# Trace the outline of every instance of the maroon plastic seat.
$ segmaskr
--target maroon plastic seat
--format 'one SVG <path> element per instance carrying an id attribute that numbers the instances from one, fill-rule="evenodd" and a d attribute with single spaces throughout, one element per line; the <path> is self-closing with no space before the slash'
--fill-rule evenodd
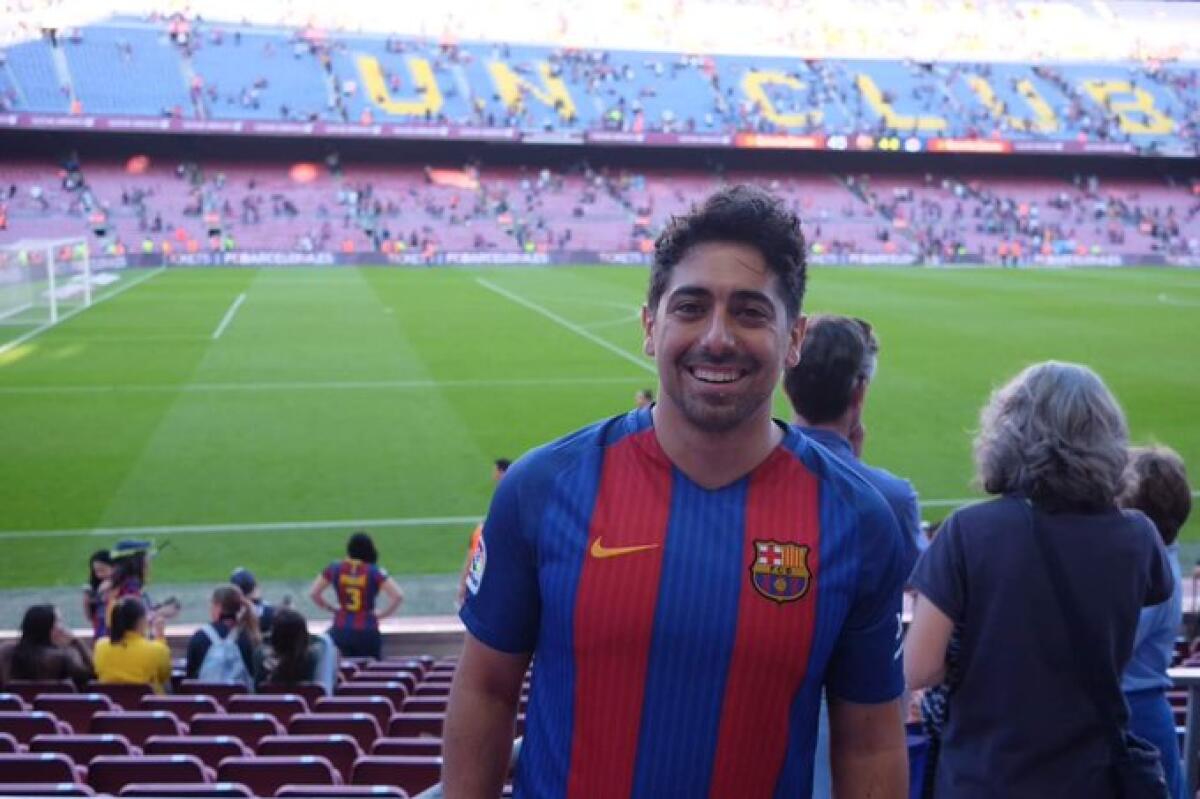
<path id="1" fill-rule="evenodd" d="M 185 735 L 189 731 L 172 711 L 118 711 L 97 713 L 92 720 L 91 730 L 97 734 L 124 734 L 132 744 L 140 746 L 151 736 L 160 735 Z"/>
<path id="2" fill-rule="evenodd" d="M 236 737 L 249 747 L 253 749 L 262 738 L 268 735 L 283 735 L 286 729 L 271 715 L 262 713 L 242 714 L 201 714 L 193 718 L 190 728 L 191 735 L 218 736 L 222 735 Z"/>
<path id="3" fill-rule="evenodd" d="M 308 799 L 320 799 L 324 797 L 377 797 L 391 799 L 408 799 L 409 795 L 404 790 L 394 786 L 358 786 L 352 785 L 324 786 L 285 785 L 276 792 L 275 798 Z"/>
<path id="4" fill-rule="evenodd" d="M 271 695 L 290 694 L 302 696 L 310 709 L 317 700 L 328 695 L 324 687 L 317 683 L 306 682 L 291 684 L 282 684 L 264 683 L 258 687 L 258 695 Z"/>
<path id="5" fill-rule="evenodd" d="M 93 759 L 88 768 L 88 783 L 99 793 L 117 794 L 127 785 L 134 783 L 210 783 L 214 781 L 213 770 L 204 765 L 197 757 L 189 755 L 144 755 L 131 757 L 121 756 L 100 756 Z"/>
<path id="6" fill-rule="evenodd" d="M 142 698 L 138 709 L 144 711 L 165 711 L 174 713 L 179 720 L 185 724 L 190 724 L 191 719 L 201 713 L 221 713 L 223 709 L 216 699 L 207 695 L 150 695 Z"/>
<path id="7" fill-rule="evenodd" d="M 232 696 L 245 693 L 246 689 L 244 685 L 234 684 L 216 683 L 191 679 L 183 679 L 178 686 L 177 695 L 206 695 L 212 697 L 223 708 Z"/>
<path id="8" fill-rule="evenodd" d="M 54 783 L 22 783 L 18 784 L 0 783 L 0 796 L 69 797 L 89 797 L 95 795 L 95 791 L 86 784 Z"/>
<path id="9" fill-rule="evenodd" d="M 353 681 L 339 684 L 334 695 L 343 696 L 382 696 L 388 698 L 395 707 L 401 707 L 411 692 L 409 687 L 405 683 L 397 681 L 378 682 L 374 681 Z"/>
<path id="10" fill-rule="evenodd" d="M 28 704 L 20 695 L 12 693 L 0 693 L 0 711 L 23 711 L 29 708 Z"/>
<path id="11" fill-rule="evenodd" d="M 86 769 L 77 766 L 70 756 L 56 752 L 51 753 L 16 753 L 0 754 L 0 782 L 7 783 L 78 783 L 85 782 Z"/>
<path id="12" fill-rule="evenodd" d="M 222 762 L 218 770 L 218 778 L 222 781 L 238 782 L 250 788 L 256 796 L 270 797 L 284 785 L 297 784 L 340 785 L 341 781 L 340 774 L 325 757 L 306 755 L 297 757 L 279 756 L 258 756 L 246 758 L 229 758 Z"/>
<path id="13" fill-rule="evenodd" d="M 83 735 L 38 735 L 33 738 L 29 745 L 30 752 L 57 752 L 70 756 L 77 764 L 86 765 L 94 758 L 101 755 L 120 756 L 140 755 L 141 750 L 132 744 L 124 735 L 112 734 L 85 734 Z"/>
<path id="14" fill-rule="evenodd" d="M 307 755 L 320 756 L 327 758 L 345 782 L 349 782 L 353 763 L 366 752 L 354 737 L 344 734 L 332 734 L 330 735 L 299 735 L 269 736 L 262 739 L 256 748 L 256 754 L 266 756 L 303 756 Z"/>
<path id="15" fill-rule="evenodd" d="M 377 671 L 365 670 L 357 673 L 347 684 L 361 683 L 398 682 L 403 684 L 409 693 L 415 690 L 416 686 L 420 681 L 417 675 L 408 671 Z"/>
<path id="16" fill-rule="evenodd" d="M 54 714 L 43 711 L 0 711 L 0 733 L 10 733 L 20 744 L 27 744 L 34 736 L 39 735 L 71 734 L 73 731 L 68 724 L 59 721 Z"/>
<path id="17" fill-rule="evenodd" d="M 149 755 L 185 754 L 195 756 L 206 765 L 215 769 L 225 757 L 243 757 L 253 755 L 253 750 L 236 737 L 224 735 L 214 736 L 185 735 L 181 736 L 151 736 L 144 744 L 143 751 Z"/>
<path id="18" fill-rule="evenodd" d="M 387 731 L 387 737 L 430 737 L 441 738 L 445 714 L 427 713 L 402 713 L 392 716 Z"/>
<path id="19" fill-rule="evenodd" d="M 240 694 L 231 697 L 227 705 L 227 710 L 232 713 L 264 713 L 274 716 L 281 724 L 286 725 L 292 717 L 298 714 L 309 712 L 308 702 L 298 694 L 261 695 L 247 694 Z"/>
<path id="20" fill-rule="evenodd" d="M 96 713 L 116 710 L 117 706 L 107 695 L 98 693 L 57 693 L 55 694 L 40 694 L 33 703 L 33 709 L 54 713 L 59 720 L 68 723 L 76 734 L 89 734 L 92 718 Z"/>
<path id="21" fill-rule="evenodd" d="M 48 694 L 55 693 L 69 693 L 78 692 L 75 685 L 71 680 L 65 679 L 61 680 L 36 680 L 30 681 L 12 680 L 3 685 L 6 693 L 19 696 L 27 706 L 31 706 L 38 695 L 44 693 Z"/>
<path id="22" fill-rule="evenodd" d="M 440 779 L 442 761 L 440 757 L 399 757 L 365 756 L 355 763 L 351 782 L 356 785 L 391 785 L 401 788 L 411 795 L 416 795 L 438 783 Z"/>
<path id="23" fill-rule="evenodd" d="M 381 734 L 380 726 L 373 715 L 366 713 L 311 713 L 294 716 L 288 725 L 288 735 L 322 735 L 345 734 L 354 737 L 363 751 L 370 751 L 371 745 Z"/>
<path id="24" fill-rule="evenodd" d="M 430 713 L 445 714 L 448 703 L 448 697 L 444 696 L 410 696 L 405 702 L 400 712 L 409 713 Z"/>
<path id="25" fill-rule="evenodd" d="M 313 712 L 322 714 L 337 713 L 366 713 L 373 716 L 379 724 L 380 730 L 385 730 L 392 715 L 398 710 L 388 698 L 379 696 L 362 697 L 354 696 L 333 696 L 320 698 L 313 708 Z"/>
<path id="26" fill-rule="evenodd" d="M 87 689 L 88 693 L 99 693 L 107 695 L 116 705 L 127 710 L 136 710 L 143 696 L 154 694 L 154 690 L 150 685 L 144 684 L 112 683 L 102 683 L 93 681 L 88 683 Z"/>
<path id="27" fill-rule="evenodd" d="M 246 786 L 237 783 L 223 782 L 214 783 L 184 783 L 180 784 L 162 783 L 132 783 L 121 789 L 119 797 L 177 797 L 254 797 L 254 793 Z"/>
<path id="28" fill-rule="evenodd" d="M 376 740 L 372 747 L 370 754 L 380 756 L 411 756 L 440 757 L 443 743 L 441 738 L 425 737 L 384 737 Z"/>
<path id="29" fill-rule="evenodd" d="M 418 685 L 413 693 L 413 696 L 424 697 L 449 697 L 450 685 L 445 683 L 424 683 Z"/>

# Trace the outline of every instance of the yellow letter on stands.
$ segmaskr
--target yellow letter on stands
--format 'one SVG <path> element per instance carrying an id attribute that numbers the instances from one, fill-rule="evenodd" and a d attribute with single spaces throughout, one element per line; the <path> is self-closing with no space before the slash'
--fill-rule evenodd
<path id="1" fill-rule="evenodd" d="M 766 87 L 770 85 L 783 85 L 797 92 L 807 88 L 806 84 L 794 77 L 778 71 L 752 71 L 746 73 L 742 80 L 742 89 L 747 98 L 758 105 L 768 120 L 783 128 L 803 128 L 821 124 L 823 117 L 823 112 L 817 108 L 804 113 L 781 114 L 774 106 L 766 92 Z"/>
<path id="2" fill-rule="evenodd" d="M 1033 120 L 1011 115 L 1003 115 L 1002 103 L 996 98 L 993 88 L 986 78 L 973 74 L 967 78 L 968 83 L 979 99 L 997 119 L 1003 118 L 1007 125 L 1014 130 L 1046 133 L 1057 132 L 1059 128 L 1059 123 L 1052 109 L 1040 95 L 1029 80 L 1023 79 L 1018 82 L 1017 89 L 1033 112 Z"/>
<path id="3" fill-rule="evenodd" d="M 935 116 L 911 116 L 898 113 L 883 97 L 883 93 L 871 77 L 859 72 L 856 83 L 863 96 L 874 111 L 885 120 L 887 126 L 898 130 L 941 131 L 946 128 L 946 122 L 943 118 Z"/>
<path id="4" fill-rule="evenodd" d="M 562 80 L 552 75 L 549 64 L 545 62 L 537 62 L 537 70 L 543 82 L 540 86 L 518 75 L 505 62 L 493 61 L 488 64 L 488 68 L 500 96 L 506 107 L 513 109 L 523 105 L 523 90 L 549 108 L 555 108 L 562 119 L 575 118 L 576 110 L 572 97 Z"/>
<path id="5" fill-rule="evenodd" d="M 360 55 L 355 59 L 364 84 L 367 98 L 388 114 L 398 116 L 423 117 L 427 114 L 434 115 L 441 111 L 443 98 L 429 63 L 425 58 L 413 57 L 406 59 L 409 72 L 415 86 L 423 90 L 410 99 L 397 99 L 392 97 L 384 77 L 379 61 L 374 56 Z"/>
<path id="6" fill-rule="evenodd" d="M 1174 129 L 1174 121 L 1155 107 L 1153 94 L 1139 88 L 1134 89 L 1128 81 L 1097 79 L 1082 81 L 1083 87 L 1100 106 L 1110 110 L 1117 116 L 1120 127 L 1125 133 L 1148 135 L 1164 135 L 1172 133 Z M 1132 95 L 1131 99 L 1114 99 L 1114 95 Z"/>

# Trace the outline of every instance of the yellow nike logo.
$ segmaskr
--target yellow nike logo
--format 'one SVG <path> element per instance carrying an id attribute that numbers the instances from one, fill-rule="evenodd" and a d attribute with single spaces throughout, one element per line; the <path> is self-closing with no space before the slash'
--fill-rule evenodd
<path id="1" fill-rule="evenodd" d="M 593 541 L 590 551 L 591 556 L 598 559 L 611 558 L 646 550 L 658 548 L 659 544 L 651 544 L 617 547 L 603 547 L 600 537 Z"/>

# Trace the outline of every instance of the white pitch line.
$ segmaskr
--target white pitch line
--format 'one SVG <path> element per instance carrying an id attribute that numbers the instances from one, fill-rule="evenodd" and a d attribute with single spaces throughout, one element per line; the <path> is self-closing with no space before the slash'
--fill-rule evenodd
<path id="1" fill-rule="evenodd" d="M 605 377 L 447 380 L 320 381 L 221 383 L 97 385 L 72 385 L 0 386 L 0 395 L 150 393 L 262 392 L 266 391 L 349 390 L 418 390 L 468 388 L 541 387 L 583 385 L 608 385 L 624 383 L 644 383 L 643 378 L 632 377 Z"/>
<path id="2" fill-rule="evenodd" d="M 0 356 L 53 327 L 67 321 L 83 311 L 87 310 L 140 284 L 163 272 L 166 267 L 159 267 L 94 300 L 90 305 L 80 306 L 60 316 L 57 322 L 46 323 L 30 331 L 15 339 L 0 346 Z"/>
<path id="3" fill-rule="evenodd" d="M 507 290 L 483 278 L 476 278 L 476 282 L 486 288 L 514 302 L 540 314 L 593 343 L 648 372 L 656 374 L 656 368 L 640 358 L 593 334 L 579 325 L 570 321 L 548 309 Z"/>
<path id="4" fill-rule="evenodd" d="M 1200 302 L 1193 302 L 1185 300 L 1178 300 L 1165 293 L 1161 293 L 1157 295 L 1158 301 L 1163 304 L 1178 307 L 1192 307 L 1190 308 L 1200 307 Z"/>
<path id="5" fill-rule="evenodd" d="M 221 320 L 219 324 L 212 334 L 212 340 L 218 340 L 232 320 L 236 312 L 245 300 L 246 294 L 243 292 L 237 296 Z"/>
<path id="6" fill-rule="evenodd" d="M 27 303 L 27 304 L 20 306 L 0 314 L 0 321 L 23 312 L 33 307 L 33 303 Z"/>
<path id="7" fill-rule="evenodd" d="M 181 535 L 216 534 L 234 532 L 254 532 L 258 533 L 357 528 L 389 528 L 472 525 L 481 521 L 479 516 L 450 516 L 444 517 L 424 517 L 252 523 L 238 524 L 129 526 L 123 527 L 0 531 L 0 540 L 11 540 L 35 538 L 55 538 L 85 536 L 92 537 L 109 537 L 139 535 Z"/>

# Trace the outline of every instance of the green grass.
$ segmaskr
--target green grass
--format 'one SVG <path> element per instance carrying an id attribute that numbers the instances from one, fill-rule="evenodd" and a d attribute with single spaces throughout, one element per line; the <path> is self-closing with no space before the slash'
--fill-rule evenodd
<path id="1" fill-rule="evenodd" d="M 87 534 L 95 528 L 321 522 L 330 520 L 477 517 L 487 508 L 491 458 L 509 456 L 629 406 L 635 389 L 654 383 L 651 372 L 478 282 L 488 280 L 638 358 L 641 340 L 635 314 L 647 281 L 644 269 L 581 267 L 461 270 L 357 269 L 169 269 L 0 356 L 0 534 L 7 556 L 0 560 L 0 588 L 80 583 L 86 554 L 119 536 Z M 1049 358 L 1080 361 L 1097 368 L 1123 402 L 1136 440 L 1170 443 L 1200 472 L 1200 272 L 1158 269 L 1044 271 L 814 269 L 806 309 L 863 315 L 879 329 L 882 365 L 869 399 L 867 459 L 912 479 L 925 500 L 971 496 L 970 432 L 989 390 L 1032 361 Z M 306 577 L 340 552 L 348 527 L 326 529 L 239 530 L 150 536 L 173 544 L 156 564 L 155 581 L 217 581 L 236 563 L 251 566 L 262 579 Z M 457 570 L 471 522 L 374 528 L 386 565 L 399 574 Z M 219 340 L 212 332 L 240 293 L 247 298 Z M 1184 537 L 1200 540 L 1200 525 L 1193 521 Z M 948 508 L 931 507 L 926 518 L 942 517 Z"/>

